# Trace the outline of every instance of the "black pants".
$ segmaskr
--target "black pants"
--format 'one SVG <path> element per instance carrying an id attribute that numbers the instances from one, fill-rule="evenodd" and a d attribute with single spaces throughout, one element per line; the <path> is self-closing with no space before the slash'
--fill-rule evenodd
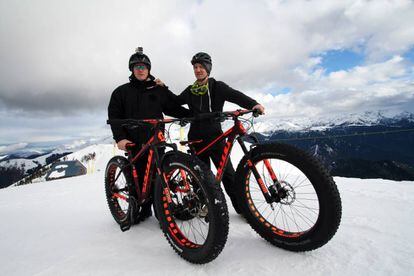
<path id="1" fill-rule="evenodd" d="M 223 175 L 222 181 L 226 192 L 229 196 L 236 211 L 239 212 L 235 192 L 235 171 L 231 162 L 230 157 L 229 158 L 227 164 L 224 170 Z M 210 169 L 210 157 L 213 162 L 216 168 L 218 168 L 221 160 L 225 145 L 224 141 L 221 141 L 208 150 L 197 157 L 206 164 Z M 207 143 L 202 143 L 200 144 L 194 144 L 195 148 L 197 151 L 203 148 Z"/>

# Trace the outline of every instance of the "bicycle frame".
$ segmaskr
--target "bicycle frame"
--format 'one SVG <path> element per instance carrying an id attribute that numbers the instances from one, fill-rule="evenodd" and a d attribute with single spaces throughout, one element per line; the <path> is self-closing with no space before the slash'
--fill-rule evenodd
<path id="1" fill-rule="evenodd" d="M 250 160 L 249 155 L 249 151 L 243 141 L 242 137 L 247 135 L 247 131 L 242 124 L 238 118 L 240 116 L 251 112 L 253 111 L 247 110 L 239 110 L 231 112 L 224 112 L 235 121 L 233 126 L 225 132 L 216 138 L 207 145 L 200 150 L 196 151 L 190 147 L 190 149 L 197 156 L 203 153 L 218 143 L 226 139 L 225 145 L 217 171 L 215 179 L 217 184 L 219 185 L 222 179 L 224 172 L 224 170 L 228 162 L 235 140 L 238 142 L 245 156 L 249 158 L 247 161 L 248 166 L 250 167 L 254 175 L 267 202 L 270 203 L 274 202 L 274 200 L 268 189 L 264 183 L 264 182 L 257 170 L 255 164 Z M 276 174 L 271 166 L 269 161 L 265 158 L 264 162 L 270 176 L 272 180 L 276 187 L 277 192 L 282 188 L 277 178 Z"/>
<path id="2" fill-rule="evenodd" d="M 151 184 L 152 186 L 151 178 L 154 171 L 154 167 L 156 168 L 155 172 L 160 176 L 162 185 L 164 189 L 168 189 L 168 184 L 166 177 L 161 168 L 161 164 L 159 156 L 158 147 L 165 146 L 171 147 L 176 151 L 176 146 L 165 142 L 166 140 L 163 133 L 160 128 L 160 123 L 169 123 L 175 121 L 174 119 L 165 119 L 161 120 L 153 119 L 141 120 L 141 122 L 152 124 L 155 128 L 155 131 L 153 135 L 139 151 L 132 158 L 132 149 L 136 144 L 126 144 L 129 164 L 120 170 L 114 181 L 116 181 L 126 167 L 131 166 L 132 170 L 131 171 L 135 189 L 137 193 L 137 203 L 141 205 L 149 200 L 149 194 L 151 190 Z M 148 150 L 148 154 L 142 186 L 142 188 L 140 188 L 137 169 L 134 165 Z M 121 199 L 127 201 L 127 198 L 119 193 L 114 193 L 113 196 Z M 170 191 L 168 190 L 167 197 L 167 202 L 171 204 L 171 198 L 168 197 Z M 128 120 L 132 122 L 135 120 Z"/>

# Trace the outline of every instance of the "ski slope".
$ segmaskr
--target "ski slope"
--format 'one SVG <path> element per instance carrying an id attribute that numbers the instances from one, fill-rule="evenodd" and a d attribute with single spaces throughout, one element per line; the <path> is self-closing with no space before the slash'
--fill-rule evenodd
<path id="1" fill-rule="evenodd" d="M 103 153 L 97 155 L 95 173 L 82 176 L 9 188 L 0 190 L 0 266 L 2 275 L 190 275 L 410 275 L 414 269 L 414 237 L 410 235 L 414 227 L 414 182 L 405 181 L 400 182 L 377 179 L 367 180 L 344 178 L 335 178 L 341 194 L 343 207 L 342 223 L 336 235 L 327 245 L 315 251 L 303 253 L 294 253 L 274 247 L 260 238 L 230 206 L 230 230 L 227 243 L 222 253 L 211 263 L 204 265 L 195 265 L 182 260 L 170 247 L 159 228 L 157 220 L 153 217 L 123 233 L 113 219 L 106 204 L 103 181 L 104 165 L 112 156 L 111 145 L 97 145 L 92 151 Z M 236 165 L 240 155 L 237 149 L 233 161 Z"/>

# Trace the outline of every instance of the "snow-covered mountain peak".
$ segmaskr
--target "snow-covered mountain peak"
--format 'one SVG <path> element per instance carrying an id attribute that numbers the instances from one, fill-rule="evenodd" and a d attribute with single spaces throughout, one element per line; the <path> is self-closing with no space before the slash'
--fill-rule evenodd
<path id="1" fill-rule="evenodd" d="M 384 111 L 368 111 L 370 112 L 333 115 L 329 116 L 305 117 L 280 117 L 268 119 L 264 117 L 258 119 L 255 125 L 255 131 L 263 133 L 270 133 L 281 130 L 288 131 L 321 131 L 338 126 L 362 126 L 385 125 L 389 125 L 397 122 L 403 120 L 410 122 L 414 122 L 414 114 L 409 112 L 402 112 L 397 114 Z"/>

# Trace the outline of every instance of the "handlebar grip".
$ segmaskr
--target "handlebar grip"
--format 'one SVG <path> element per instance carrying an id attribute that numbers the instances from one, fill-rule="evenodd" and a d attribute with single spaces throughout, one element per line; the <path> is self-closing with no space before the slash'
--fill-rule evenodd
<path id="1" fill-rule="evenodd" d="M 121 125 L 126 123 L 127 121 L 124 119 L 108 119 L 107 122 L 107 124 L 112 125 Z"/>
<path id="2" fill-rule="evenodd" d="M 107 124 L 114 126 L 121 126 L 134 128 L 140 126 L 146 125 L 147 123 L 140 120 L 128 119 L 109 119 L 108 121 L 107 119 Z"/>

